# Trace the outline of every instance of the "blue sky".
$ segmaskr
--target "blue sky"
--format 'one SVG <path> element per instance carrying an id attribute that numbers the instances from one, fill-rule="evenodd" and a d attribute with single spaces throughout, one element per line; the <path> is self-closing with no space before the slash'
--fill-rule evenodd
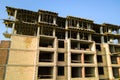
<path id="1" fill-rule="evenodd" d="M 0 36 L 0 40 L 4 40 L 5 39 L 3 35 L 2 35 L 6 30 L 5 25 L 4 25 L 2 20 L 1 19 L 3 19 L 8 18 L 5 6 L 9 6 L 19 8 L 31 10 L 35 11 L 39 11 L 37 10 L 39 9 L 47 10 L 59 13 L 59 16 L 61 16 L 65 17 L 69 15 L 78 17 L 90 19 L 94 20 L 94 22 L 100 24 L 104 23 L 104 22 L 113 24 L 120 25 L 120 0 L 0 0 Z"/>

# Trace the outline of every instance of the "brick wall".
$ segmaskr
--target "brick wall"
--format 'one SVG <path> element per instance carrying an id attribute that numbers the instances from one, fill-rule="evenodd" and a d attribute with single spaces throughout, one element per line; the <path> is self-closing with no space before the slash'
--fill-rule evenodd
<path id="1" fill-rule="evenodd" d="M 3 80 L 4 76 L 5 68 L 5 64 L 7 63 L 7 59 L 9 50 L 8 49 L 10 46 L 10 41 L 0 41 L 0 80 Z"/>

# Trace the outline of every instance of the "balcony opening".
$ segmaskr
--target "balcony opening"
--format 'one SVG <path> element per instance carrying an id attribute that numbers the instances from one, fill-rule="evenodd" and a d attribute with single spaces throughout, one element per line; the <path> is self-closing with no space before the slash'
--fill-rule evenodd
<path id="1" fill-rule="evenodd" d="M 98 67 L 99 76 L 100 75 L 104 75 L 104 71 L 103 67 Z"/>
<path id="2" fill-rule="evenodd" d="M 102 63 L 103 62 L 102 55 L 97 55 L 97 61 L 98 63 Z"/>
<path id="3" fill-rule="evenodd" d="M 108 40 L 107 36 L 104 36 L 104 41 L 106 44 Z"/>
<path id="4" fill-rule="evenodd" d="M 64 48 L 64 41 L 58 40 L 58 48 Z"/>
<path id="5" fill-rule="evenodd" d="M 120 46 L 115 46 L 115 52 L 118 53 L 120 52 Z"/>
<path id="6" fill-rule="evenodd" d="M 65 59 L 64 54 L 64 53 L 58 53 L 58 61 L 64 61 L 64 57 Z"/>
<path id="7" fill-rule="evenodd" d="M 73 78 L 81 78 L 82 76 L 82 68 L 80 67 L 72 67 L 71 70 L 72 75 L 70 76 Z"/>
<path id="8" fill-rule="evenodd" d="M 71 38 L 76 39 L 77 39 L 77 32 L 75 31 L 71 31 Z"/>
<path id="9" fill-rule="evenodd" d="M 96 42 L 97 43 L 101 43 L 101 36 L 99 35 L 92 35 L 92 40 Z"/>
<path id="10" fill-rule="evenodd" d="M 88 40 L 88 34 L 86 33 L 81 32 L 80 35 L 80 39 L 83 40 Z"/>
<path id="11" fill-rule="evenodd" d="M 37 34 L 37 26 L 35 25 L 33 25 L 21 23 L 19 25 L 19 23 L 15 25 L 15 28 L 14 33 L 16 34 L 25 35 L 36 36 Z"/>
<path id="12" fill-rule="evenodd" d="M 113 45 L 109 45 L 109 49 L 111 53 L 115 53 L 115 49 Z"/>
<path id="13" fill-rule="evenodd" d="M 64 76 L 64 67 L 63 66 L 59 66 L 58 69 L 58 76 Z"/>
<path id="14" fill-rule="evenodd" d="M 80 49 L 83 50 L 90 50 L 88 51 L 92 50 L 90 48 L 90 44 L 88 43 L 82 43 L 81 41 L 80 45 Z"/>
<path id="15" fill-rule="evenodd" d="M 53 78 L 53 67 L 38 67 L 38 79 L 49 79 Z"/>
<path id="16" fill-rule="evenodd" d="M 53 48 L 54 42 L 54 38 L 41 37 L 40 38 L 39 46 L 42 47 L 44 47 Z"/>
<path id="17" fill-rule="evenodd" d="M 89 42 L 79 41 L 75 40 L 71 40 L 71 49 L 73 49 L 84 50 L 91 51 L 92 45 L 93 44 Z"/>
<path id="18" fill-rule="evenodd" d="M 95 77 L 95 68 L 93 67 L 85 67 L 85 77 Z"/>
<path id="19" fill-rule="evenodd" d="M 16 15 L 17 20 L 21 21 L 26 22 L 34 23 L 38 21 L 38 13 L 36 12 L 34 12 L 26 10 L 17 10 L 17 17 Z"/>
<path id="20" fill-rule="evenodd" d="M 65 39 L 65 30 L 63 29 L 57 29 L 55 34 L 58 39 Z"/>
<path id="21" fill-rule="evenodd" d="M 120 46 L 116 45 L 109 45 L 109 49 L 111 53 L 116 53 L 117 55 L 120 51 Z"/>
<path id="22" fill-rule="evenodd" d="M 53 23 L 53 16 L 49 14 L 41 14 L 41 20 L 42 22 Z"/>
<path id="23" fill-rule="evenodd" d="M 42 26 L 42 35 L 53 36 L 53 28 L 48 27 L 46 26 Z"/>
<path id="24" fill-rule="evenodd" d="M 87 29 L 87 23 L 85 22 L 83 22 L 83 28 L 86 29 Z"/>
<path id="25" fill-rule="evenodd" d="M 40 51 L 39 56 L 39 62 L 53 62 L 54 61 L 53 56 L 54 55 L 53 52 L 46 52 Z"/>
<path id="26" fill-rule="evenodd" d="M 73 53 L 71 55 L 71 63 L 81 63 L 81 54 L 77 54 Z"/>
<path id="27" fill-rule="evenodd" d="M 114 64 L 118 64 L 120 57 L 116 56 L 111 56 L 111 63 Z"/>
<path id="28" fill-rule="evenodd" d="M 118 67 L 114 67 L 112 68 L 113 74 L 113 75 L 115 78 L 119 78 L 120 76 L 120 68 Z"/>
<path id="29" fill-rule="evenodd" d="M 95 55 L 91 54 L 84 54 L 84 62 L 87 63 L 94 63 L 94 57 L 93 56 Z"/>
<path id="30" fill-rule="evenodd" d="M 71 41 L 71 49 L 78 49 L 78 42 L 76 41 Z"/>
<path id="31" fill-rule="evenodd" d="M 66 19 L 62 17 L 57 17 L 57 21 L 56 22 L 58 26 L 58 27 L 63 28 L 65 28 L 65 25 Z"/>
<path id="32" fill-rule="evenodd" d="M 96 49 L 97 51 L 101 51 L 101 46 L 98 44 L 96 44 Z"/>
<path id="33" fill-rule="evenodd" d="M 96 24 L 92 25 L 95 27 L 92 27 L 93 29 L 96 33 L 100 33 L 100 29 L 101 25 Z"/>

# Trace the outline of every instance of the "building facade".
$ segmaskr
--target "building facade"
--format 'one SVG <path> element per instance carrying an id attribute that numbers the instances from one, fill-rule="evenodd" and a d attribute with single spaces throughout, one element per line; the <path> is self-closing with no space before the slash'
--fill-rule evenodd
<path id="1" fill-rule="evenodd" d="M 120 26 L 106 23 L 101 24 L 97 24 L 92 20 L 85 19 L 77 17 L 72 16 L 62 17 L 58 16 L 58 13 L 42 10 L 38 10 L 38 12 L 22 9 L 10 7 L 6 6 L 8 7 L 6 7 L 9 18 L 8 19 L 4 19 L 4 22 L 8 30 L 4 33 L 4 36 L 11 39 L 10 47 L 8 55 L 8 59 L 5 70 L 4 75 L 4 80 L 118 80 L 120 76 Z"/>

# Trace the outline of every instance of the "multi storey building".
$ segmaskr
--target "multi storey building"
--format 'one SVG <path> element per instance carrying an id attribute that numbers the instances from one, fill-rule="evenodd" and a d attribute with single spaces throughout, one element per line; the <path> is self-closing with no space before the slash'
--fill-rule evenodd
<path id="1" fill-rule="evenodd" d="M 4 79 L 5 80 L 113 80 L 117 80 L 120 76 L 120 33 L 119 35 L 120 30 L 120 26 L 106 23 L 101 24 L 97 24 L 92 20 L 85 19 L 77 17 L 71 16 L 64 17 L 58 16 L 58 13 L 42 10 L 38 10 L 38 12 L 22 9 L 10 7 L 6 7 L 9 18 L 7 19 L 3 19 L 5 24 L 8 29 L 9 30 L 4 33 L 4 36 L 11 39 L 10 47 L 8 55 L 8 60 L 6 64 Z"/>

